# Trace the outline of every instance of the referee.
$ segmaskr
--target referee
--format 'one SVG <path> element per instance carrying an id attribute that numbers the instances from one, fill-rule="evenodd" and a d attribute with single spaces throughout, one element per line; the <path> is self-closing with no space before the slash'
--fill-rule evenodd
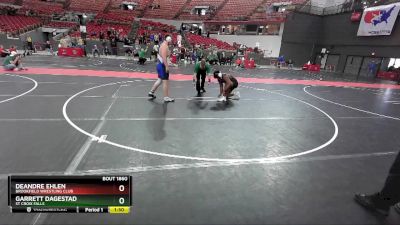
<path id="1" fill-rule="evenodd" d="M 198 94 L 196 95 L 199 97 L 201 96 L 201 92 L 205 93 L 206 92 L 204 88 L 204 87 L 206 76 L 210 74 L 211 68 L 211 66 L 207 63 L 206 63 L 205 59 L 202 59 L 200 62 L 196 63 L 194 70 L 193 81 L 194 82 L 196 82 L 196 89 Z M 208 76 L 208 81 L 210 84 L 211 79 L 210 76 Z"/>
<path id="2" fill-rule="evenodd" d="M 374 194 L 369 195 L 365 194 L 355 194 L 355 201 L 362 206 L 370 210 L 386 216 L 388 215 L 390 207 L 394 206 L 395 211 L 400 214 L 400 156 L 399 152 L 394 162 L 392 165 L 385 183 L 381 191 Z"/>

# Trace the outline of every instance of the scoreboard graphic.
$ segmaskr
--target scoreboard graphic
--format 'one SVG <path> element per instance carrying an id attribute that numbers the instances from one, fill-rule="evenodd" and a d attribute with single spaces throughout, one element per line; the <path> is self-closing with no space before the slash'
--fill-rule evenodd
<path id="1" fill-rule="evenodd" d="M 8 204 L 12 213 L 102 213 L 123 214 L 130 213 L 130 209 L 132 205 L 132 181 L 131 176 L 123 175 L 119 176 L 115 175 L 109 176 L 8 176 Z"/>

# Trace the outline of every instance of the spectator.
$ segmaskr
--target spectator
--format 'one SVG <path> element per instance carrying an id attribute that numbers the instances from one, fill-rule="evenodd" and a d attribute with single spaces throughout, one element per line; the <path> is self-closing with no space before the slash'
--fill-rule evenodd
<path id="1" fill-rule="evenodd" d="M 97 34 L 94 30 L 91 34 L 91 38 L 96 38 Z"/>
<path id="2" fill-rule="evenodd" d="M 117 46 L 117 41 L 115 37 L 111 39 L 111 43 L 110 43 L 112 51 L 112 54 L 117 56 L 118 55 Z"/>
<path id="3" fill-rule="evenodd" d="M 160 35 L 156 34 L 154 36 L 154 41 L 155 43 L 159 43 L 159 36 Z"/>
<path id="4" fill-rule="evenodd" d="M 18 53 L 14 51 L 10 53 L 10 55 L 6 57 L 3 63 L 3 66 L 6 71 L 18 71 L 24 69 L 21 64 L 21 55 L 17 54 Z"/>
<path id="5" fill-rule="evenodd" d="M 367 76 L 368 78 L 370 74 L 374 76 L 375 78 L 375 76 L 377 65 L 373 59 L 369 64 L 368 62 L 368 69 Z"/>
<path id="6" fill-rule="evenodd" d="M 199 47 L 197 50 L 197 55 L 198 59 L 195 61 L 198 61 L 203 58 L 204 58 L 204 52 L 202 48 L 203 47 Z"/>
<path id="7" fill-rule="evenodd" d="M 155 60 L 156 61 L 157 61 L 157 57 L 159 50 L 160 47 L 157 42 L 156 42 L 154 46 L 153 47 L 152 55 L 154 56 Z"/>
<path id="8" fill-rule="evenodd" d="M 281 68 L 285 63 L 285 59 L 283 55 L 281 56 L 279 56 L 278 59 L 278 68 Z"/>
<path id="9" fill-rule="evenodd" d="M 143 40 L 142 44 L 145 45 L 147 44 L 147 34 L 142 37 L 143 39 Z"/>
<path id="10" fill-rule="evenodd" d="M 108 27 L 107 32 L 107 37 L 110 39 L 112 32 L 111 33 L 111 29 L 112 28 Z"/>
<path id="11" fill-rule="evenodd" d="M 242 63 L 243 63 L 240 57 L 237 57 L 236 61 L 235 62 L 237 67 L 242 67 Z"/>
<path id="12" fill-rule="evenodd" d="M 80 37 L 77 41 L 77 45 L 78 47 L 82 47 L 84 44 L 82 37 L 81 39 Z"/>
<path id="13" fill-rule="evenodd" d="M 104 39 L 104 32 L 100 31 L 99 36 L 100 41 L 103 41 Z"/>
<path id="14" fill-rule="evenodd" d="M 32 51 L 33 49 L 33 44 L 32 39 L 29 35 L 26 40 L 28 48 L 28 50 Z"/>
<path id="15" fill-rule="evenodd" d="M 139 64 L 141 65 L 145 65 L 143 64 L 147 61 L 146 57 L 146 54 L 148 50 L 148 45 L 145 50 L 143 47 L 142 47 L 139 52 Z"/>
<path id="16" fill-rule="evenodd" d="M 95 57 L 97 53 L 98 57 L 100 57 L 100 53 L 98 48 L 97 45 L 93 45 L 92 52 L 93 57 Z"/>
<path id="17" fill-rule="evenodd" d="M 211 53 L 210 53 L 208 57 L 207 58 L 208 62 L 212 65 L 213 65 L 217 64 L 218 60 L 217 56 Z"/>
<path id="18" fill-rule="evenodd" d="M 72 38 L 70 44 L 69 48 L 70 47 L 76 47 L 78 44 L 78 42 L 76 38 Z"/>
<path id="19" fill-rule="evenodd" d="M 221 65 L 221 64 L 223 61 L 222 52 L 220 51 L 218 51 L 217 54 L 218 61 L 220 65 Z"/>
<path id="20" fill-rule="evenodd" d="M 226 56 L 226 60 L 225 64 L 230 64 L 228 65 L 232 66 L 232 64 L 236 56 L 236 55 L 234 52 L 231 56 L 227 57 Z"/>
<path id="21" fill-rule="evenodd" d="M 154 42 L 154 34 L 151 34 L 150 37 L 150 42 Z"/>
<path id="22" fill-rule="evenodd" d="M 160 33 L 159 32 L 158 39 L 159 43 L 163 42 L 163 35 Z"/>
<path id="23" fill-rule="evenodd" d="M 180 60 L 184 60 L 186 55 L 186 49 L 182 46 L 180 50 Z"/>
<path id="24" fill-rule="evenodd" d="M 102 44 L 103 49 L 107 46 L 107 42 L 104 40 L 103 39 Z"/>
<path id="25" fill-rule="evenodd" d="M 131 43 L 131 42 L 127 35 L 125 35 L 123 41 L 124 41 L 124 45 L 130 45 Z"/>
<path id="26" fill-rule="evenodd" d="M 134 57 L 139 57 L 139 52 L 141 48 L 141 46 L 139 45 L 135 45 L 135 47 L 133 51 Z"/>
<path id="27" fill-rule="evenodd" d="M 11 53 L 12 52 L 16 52 L 17 50 L 15 46 L 13 45 L 11 45 L 8 51 Z"/>
<path id="28" fill-rule="evenodd" d="M 193 50 L 191 56 L 191 64 L 192 62 L 195 63 L 197 62 L 197 58 L 198 58 L 196 50 Z"/>
<path id="29" fill-rule="evenodd" d="M 288 67 L 289 69 L 293 69 L 293 67 L 294 63 L 292 59 L 289 59 L 288 62 Z"/>
<path id="30" fill-rule="evenodd" d="M 131 48 L 129 47 L 125 50 L 125 54 L 128 58 L 129 59 L 133 56 L 133 52 Z"/>
<path id="31" fill-rule="evenodd" d="M 53 55 L 53 51 L 52 48 L 51 43 L 48 39 L 48 41 L 46 41 L 45 48 L 48 53 L 52 55 Z"/>
<path id="32" fill-rule="evenodd" d="M 82 44 L 81 48 L 82 48 L 84 52 L 84 56 L 87 57 L 87 49 L 86 48 L 87 44 L 86 39 L 82 39 Z"/>
<path id="33" fill-rule="evenodd" d="M 182 35 L 178 34 L 176 39 L 177 41 L 177 43 L 178 47 L 182 47 Z"/>
<path id="34" fill-rule="evenodd" d="M 138 39 L 139 43 L 139 45 L 142 45 L 143 43 L 143 35 L 139 35 Z"/>
<path id="35" fill-rule="evenodd" d="M 3 45 L 0 45 L 0 55 L 1 57 L 5 57 L 9 55 L 10 54 L 8 50 L 5 50 Z"/>
<path id="36" fill-rule="evenodd" d="M 111 55 L 111 53 L 107 45 L 106 44 L 103 50 L 105 56 Z"/>

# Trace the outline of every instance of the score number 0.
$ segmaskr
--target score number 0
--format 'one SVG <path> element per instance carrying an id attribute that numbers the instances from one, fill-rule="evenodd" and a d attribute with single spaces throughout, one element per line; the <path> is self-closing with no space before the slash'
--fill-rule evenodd
<path id="1" fill-rule="evenodd" d="M 120 192 L 124 192 L 125 190 L 125 186 L 124 185 L 120 185 L 118 189 L 119 189 Z M 119 197 L 119 202 L 122 206 L 125 202 L 125 199 L 122 197 L 120 199 Z"/>

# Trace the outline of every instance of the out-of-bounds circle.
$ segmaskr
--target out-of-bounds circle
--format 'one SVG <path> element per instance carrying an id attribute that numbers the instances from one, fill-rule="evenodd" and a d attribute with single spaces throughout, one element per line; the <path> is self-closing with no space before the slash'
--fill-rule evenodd
<path id="1" fill-rule="evenodd" d="M 334 133 L 332 137 L 325 143 L 319 146 L 312 149 L 303 151 L 299 153 L 281 156 L 274 157 L 258 158 L 238 159 L 220 158 L 215 158 L 195 157 L 162 153 L 146 150 L 135 148 L 117 143 L 107 140 L 102 140 L 102 143 L 110 145 L 119 148 L 136 152 L 159 156 L 173 158 L 191 160 L 205 161 L 222 162 L 230 162 L 234 163 L 241 162 L 248 163 L 255 162 L 276 161 L 288 159 L 297 157 L 302 156 L 316 152 L 323 149 L 329 145 L 334 142 L 338 135 L 338 126 L 335 120 L 328 114 L 321 109 L 309 103 L 299 99 L 293 97 L 278 93 L 273 93 L 275 94 L 295 100 L 305 104 L 317 110 L 327 117 L 332 123 L 334 127 Z M 108 86 L 125 84 L 135 82 L 133 81 L 125 81 L 119 82 L 105 84 L 89 88 L 77 93 L 69 98 L 63 105 L 63 115 L 66 121 L 74 128 L 78 131 L 87 136 L 93 140 L 99 140 L 99 137 L 88 132 L 84 130 L 78 126 L 72 121 L 68 115 L 67 110 L 69 103 L 74 99 L 80 95 L 92 90 Z M 265 92 L 267 90 L 261 89 Z M 262 90 L 260 89 L 253 89 L 256 90 Z"/>
<path id="2" fill-rule="evenodd" d="M 34 79 L 28 77 L 16 75 L 4 74 L 4 76 L 18 77 L 26 79 L 32 81 L 34 85 L 31 89 L 23 93 L 13 97 L 0 101 L 0 103 L 3 103 L 8 102 L 21 97 L 28 94 L 37 88 L 38 84 Z"/>
<path id="3" fill-rule="evenodd" d="M 369 111 L 354 107 L 346 105 L 336 102 L 320 97 L 309 92 L 308 89 L 312 86 L 308 86 L 303 88 L 303 91 L 307 94 L 322 101 L 323 101 L 336 105 L 347 108 L 357 111 L 362 112 L 364 113 L 373 115 L 390 119 L 400 121 L 400 118 L 398 117 L 394 117 L 381 114 Z"/>

